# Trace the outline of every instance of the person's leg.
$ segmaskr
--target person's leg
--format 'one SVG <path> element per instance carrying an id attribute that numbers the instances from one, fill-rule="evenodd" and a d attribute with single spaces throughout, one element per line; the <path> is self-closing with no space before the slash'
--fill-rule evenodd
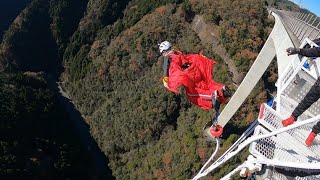
<path id="1" fill-rule="evenodd" d="M 295 109 L 292 114 L 294 117 L 298 117 L 299 116 L 306 110 L 315 102 L 320 98 L 320 88 L 319 83 L 320 85 L 320 80 L 318 79 L 314 85 L 311 88 L 304 98 L 298 105 Z"/>
<path id="2" fill-rule="evenodd" d="M 307 138 L 305 142 L 307 146 L 311 146 L 313 142 L 314 138 L 315 140 L 316 135 L 320 133 L 320 121 L 318 121 L 316 125 L 313 126 L 312 130 Z"/>
<path id="3" fill-rule="evenodd" d="M 307 147 L 311 146 L 317 134 L 315 132 L 311 131 L 305 142 L 306 146 L 309 146 Z"/>
<path id="4" fill-rule="evenodd" d="M 313 126 L 312 131 L 316 133 L 317 134 L 319 134 L 320 132 L 320 121 L 318 121 L 316 125 Z"/>
<path id="5" fill-rule="evenodd" d="M 216 113 L 219 112 L 220 108 L 220 104 L 221 104 L 218 98 L 218 93 L 220 93 L 216 90 L 213 94 L 212 99 L 212 108 L 215 109 Z"/>
<path id="6" fill-rule="evenodd" d="M 306 146 L 309 146 L 307 147 L 311 146 L 314 140 L 318 133 L 319 135 L 320 131 L 320 122 L 319 120 L 316 124 L 316 125 L 313 126 L 312 130 L 307 138 L 305 142 Z M 319 79 L 318 80 L 318 87 L 319 87 Z M 320 95 L 319 96 L 319 92 L 318 92 L 318 99 Z M 319 88 L 318 89 L 318 91 L 320 90 Z"/>
<path id="7" fill-rule="evenodd" d="M 223 86 L 222 88 L 223 96 L 226 97 L 231 97 L 232 96 L 232 92 L 231 91 L 227 86 Z"/>
<path id="8" fill-rule="evenodd" d="M 320 80 L 318 77 L 318 79 L 316 82 L 311 88 L 304 98 L 298 105 L 294 110 L 291 116 L 288 118 L 282 121 L 283 126 L 285 126 L 285 127 L 295 122 L 297 118 L 298 117 L 306 110 L 315 102 L 320 98 Z"/>

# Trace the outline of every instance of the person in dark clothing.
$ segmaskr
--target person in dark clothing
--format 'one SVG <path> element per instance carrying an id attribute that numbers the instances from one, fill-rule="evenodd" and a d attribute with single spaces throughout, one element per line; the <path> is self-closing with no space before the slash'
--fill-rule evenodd
<path id="1" fill-rule="evenodd" d="M 320 78 L 319 76 L 315 83 L 311 88 L 304 98 L 298 105 L 294 110 L 291 116 L 288 118 L 282 121 L 283 126 L 287 126 L 293 124 L 301 114 L 305 111 L 314 103 L 320 98 Z M 297 54 L 302 56 L 311 57 L 320 57 L 320 47 L 308 48 L 310 47 L 300 49 L 291 47 L 286 50 L 289 56 L 290 55 Z M 312 143 L 316 136 L 316 135 L 320 133 L 320 121 L 318 121 L 316 125 L 313 128 L 305 142 L 307 146 L 311 146 Z M 314 43 L 320 44 L 320 38 L 313 41 L 316 42 Z"/>
<path id="2" fill-rule="evenodd" d="M 166 41 L 165 41 L 160 44 L 159 45 L 159 49 L 161 54 L 164 58 L 163 67 L 163 79 L 162 77 L 163 85 L 167 88 L 168 88 L 169 74 L 169 70 L 171 59 L 168 55 L 172 53 L 174 53 L 174 51 L 170 42 Z"/>

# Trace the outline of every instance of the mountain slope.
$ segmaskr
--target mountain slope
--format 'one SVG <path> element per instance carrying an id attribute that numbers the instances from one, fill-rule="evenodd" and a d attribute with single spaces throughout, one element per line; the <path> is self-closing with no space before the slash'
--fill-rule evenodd
<path id="1" fill-rule="evenodd" d="M 0 49 L 0 58 L 2 63 L 3 61 L 3 66 L 10 70 L 18 69 L 25 70 L 38 71 L 54 67 L 56 63 L 55 60 L 57 49 L 54 39 L 52 37 L 50 30 L 50 19 L 48 14 L 48 10 L 49 6 L 48 2 L 44 0 L 36 0 L 31 3 L 16 19 L 13 25 L 11 25 L 9 29 L 4 36 L 4 39 Z"/>
<path id="2" fill-rule="evenodd" d="M 19 14 L 31 0 L 4 0 L 0 1 L 0 42 L 2 42 L 3 34 L 5 30 L 7 30 L 10 25 Z"/>
<path id="3" fill-rule="evenodd" d="M 90 161 L 81 145 L 80 141 L 72 127 L 65 111 L 60 108 L 55 93 L 47 88 L 48 86 L 42 74 L 30 73 L 18 73 L 16 74 L 0 73 L 0 100 L 1 104 L 0 109 L 0 120 L 1 124 L 0 129 L 0 160 L 1 164 L 0 171 L 0 175 L 1 179 L 18 179 L 22 178 L 27 179 L 52 179 L 66 179 L 70 178 L 75 179 L 84 179 L 88 178 L 93 174 L 90 170 Z"/>
<path id="4" fill-rule="evenodd" d="M 69 92 L 77 107 L 85 116 L 91 126 L 93 136 L 98 140 L 103 151 L 107 153 L 114 176 L 121 179 L 130 178 L 138 178 L 142 176 L 146 178 L 159 178 L 163 177 L 188 178 L 199 169 L 199 163 L 208 156 L 213 145 L 205 142 L 202 136 L 201 128 L 209 116 L 208 113 L 191 106 L 186 100 L 184 95 L 178 96 L 170 93 L 165 90 L 160 82 L 162 59 L 158 57 L 157 43 L 165 39 L 175 43 L 179 49 L 194 52 L 204 51 L 207 56 L 216 59 L 219 63 L 215 70 L 215 78 L 218 82 L 231 83 L 231 77 L 226 76 L 227 67 L 219 57 L 213 54 L 209 46 L 203 45 L 197 35 L 192 29 L 190 22 L 192 6 L 188 3 L 183 3 L 179 5 L 175 4 L 160 7 L 151 13 L 145 16 L 133 26 L 121 32 L 112 39 L 105 38 L 103 31 L 91 46 L 87 46 L 89 53 L 82 54 L 82 58 L 76 57 L 81 64 L 74 66 L 65 63 L 66 68 L 71 68 L 63 74 L 64 86 Z M 241 127 L 252 120 L 253 113 L 257 113 L 258 109 L 249 109 L 252 105 L 263 101 L 263 94 L 257 95 L 263 90 L 259 86 L 254 93 L 255 98 L 250 97 L 243 112 L 238 117 L 235 124 Z M 257 4 L 258 12 L 263 15 L 254 17 L 258 22 L 265 14 Z M 229 135 L 235 132 L 235 128 L 229 128 Z M 248 115 L 243 115 L 244 111 Z"/>
<path id="5" fill-rule="evenodd" d="M 5 69 L 11 71 L 15 71 L 19 70 L 26 71 L 47 71 L 53 73 L 57 72 L 61 66 L 62 56 L 70 37 L 76 29 L 84 11 L 86 6 L 86 0 L 77 1 L 73 0 L 57 0 L 53 1 L 39 0 L 33 0 L 26 9 L 23 10 L 4 35 L 3 41 L 0 47 L 0 69 Z"/>
<path id="6" fill-rule="evenodd" d="M 191 105 L 187 100 L 183 92 L 179 95 L 168 92 L 161 83 L 161 72 L 163 58 L 159 58 L 157 43 L 167 39 L 182 51 L 197 52 L 203 49 L 206 56 L 217 61 L 213 78 L 218 82 L 232 86 L 232 77 L 227 66 L 219 55 L 215 54 L 214 43 L 198 35 L 192 28 L 192 22 L 197 15 L 203 16 L 207 25 L 215 28 L 215 36 L 232 59 L 239 73 L 245 73 L 251 66 L 271 29 L 273 21 L 268 18 L 265 1 L 255 0 L 241 0 L 237 1 L 227 0 L 208 1 L 194 0 L 167 0 L 163 1 L 143 0 L 128 0 L 119 2 L 112 0 L 49 0 L 34 0 L 22 13 L 6 34 L 3 42 L 0 47 L 0 59 L 3 69 L 10 71 L 43 71 L 56 73 L 61 78 L 62 84 L 90 127 L 91 133 L 105 154 L 109 157 L 114 176 L 119 179 L 165 179 L 169 177 L 173 179 L 186 179 L 191 177 L 208 157 L 215 146 L 210 142 L 206 142 L 202 135 L 202 126 L 208 121 L 210 112 Z M 231 145 L 236 138 L 257 115 L 259 105 L 267 99 L 265 84 L 271 83 L 265 74 L 266 81 L 259 83 L 232 121 L 226 127 L 222 138 L 224 149 Z M 215 178 L 219 178 L 246 156 L 241 154 L 215 173 Z M 275 68 L 270 68 L 272 75 Z"/>

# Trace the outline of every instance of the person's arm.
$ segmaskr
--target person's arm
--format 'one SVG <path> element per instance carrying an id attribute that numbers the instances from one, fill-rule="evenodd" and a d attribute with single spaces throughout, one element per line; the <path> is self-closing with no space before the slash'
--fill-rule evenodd
<path id="1" fill-rule="evenodd" d="M 320 47 L 308 48 L 301 48 L 303 49 L 291 47 L 286 50 L 288 54 L 288 56 L 291 55 L 297 54 L 308 57 L 320 57 Z"/>
<path id="2" fill-rule="evenodd" d="M 320 38 L 318 38 L 313 40 L 312 40 L 315 44 L 320 45 Z"/>
<path id="3" fill-rule="evenodd" d="M 169 74 L 169 70 L 171 59 L 170 57 L 166 56 L 164 57 L 163 70 L 163 79 L 162 77 L 163 85 L 167 88 L 168 88 L 169 76 L 168 78 Z"/>
<path id="4" fill-rule="evenodd" d="M 170 61 L 171 61 L 170 57 L 166 56 L 164 57 L 163 70 L 163 77 L 168 77 L 169 75 L 169 71 Z"/>
<path id="5" fill-rule="evenodd" d="M 299 53 L 298 54 L 303 56 L 310 57 L 320 57 L 320 47 L 313 47 L 315 48 L 300 49 Z"/>
<path id="6" fill-rule="evenodd" d="M 197 54 L 197 53 L 186 51 L 180 51 L 184 54 Z"/>

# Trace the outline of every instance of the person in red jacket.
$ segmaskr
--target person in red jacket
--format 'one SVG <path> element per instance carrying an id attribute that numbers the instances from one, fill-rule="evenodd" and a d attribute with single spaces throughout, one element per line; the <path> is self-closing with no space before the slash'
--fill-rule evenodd
<path id="1" fill-rule="evenodd" d="M 315 102 L 320 98 L 320 78 L 319 76 L 315 83 L 311 88 L 304 98 L 298 105 L 294 110 L 290 117 L 282 121 L 283 126 L 287 126 L 293 124 L 301 114 L 305 111 Z M 296 54 L 308 57 L 320 57 L 320 47 L 308 48 L 302 48 L 302 49 L 290 47 L 286 50 L 289 56 L 290 55 Z M 318 121 L 316 125 L 313 126 L 312 130 L 309 135 L 305 142 L 306 146 L 311 146 L 314 139 L 315 139 L 316 135 L 320 133 L 320 121 Z M 320 44 L 320 39 L 317 39 L 313 41 Z"/>
<path id="2" fill-rule="evenodd" d="M 159 44 L 159 49 L 161 54 L 164 58 L 163 69 L 163 85 L 169 90 L 176 93 L 179 93 L 177 89 L 181 84 L 185 88 L 188 99 L 193 103 L 204 109 L 210 109 L 214 108 L 219 113 L 220 104 L 226 102 L 227 98 L 231 96 L 231 92 L 227 87 L 212 80 L 212 74 L 213 66 L 216 62 L 206 57 L 201 54 L 184 54 L 178 50 L 174 49 L 169 41 L 165 41 Z"/>

